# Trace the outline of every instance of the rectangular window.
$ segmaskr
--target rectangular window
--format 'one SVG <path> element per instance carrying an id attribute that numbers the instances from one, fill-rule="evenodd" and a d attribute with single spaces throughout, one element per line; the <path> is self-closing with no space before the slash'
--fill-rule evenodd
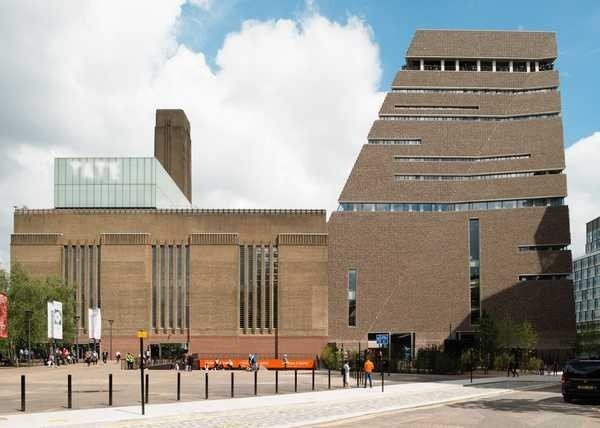
<path id="1" fill-rule="evenodd" d="M 274 246 L 272 250 L 273 264 L 273 309 L 273 316 L 274 320 L 273 324 L 275 328 L 278 328 L 279 322 L 279 316 L 278 318 L 279 309 L 278 278 L 278 248 Z"/>
<path id="2" fill-rule="evenodd" d="M 271 297 L 270 274 L 270 264 L 271 256 L 270 258 L 271 246 L 266 246 L 263 253 L 264 261 L 264 267 L 265 289 L 265 328 L 272 329 L 271 318 L 271 303 L 272 299 Z"/>
<path id="3" fill-rule="evenodd" d="M 254 270 L 254 246 L 248 246 L 248 324 L 248 328 L 254 327 L 253 309 L 254 301 L 253 288 L 254 280 L 253 282 Z"/>
<path id="4" fill-rule="evenodd" d="M 81 315 L 84 328 L 87 323 L 87 317 L 88 315 L 86 310 L 89 305 L 89 300 L 90 296 L 88 295 L 86 300 L 85 277 L 85 246 L 80 246 L 80 256 L 79 260 L 80 272 L 79 271 L 80 279 L 79 277 L 81 292 L 81 298 L 82 313 Z"/>
<path id="5" fill-rule="evenodd" d="M 245 319 L 245 307 L 244 303 L 245 299 L 245 283 L 244 285 L 245 279 L 245 246 L 240 246 L 239 249 L 239 328 L 246 328 Z"/>
<path id="6" fill-rule="evenodd" d="M 262 311 L 263 309 L 262 304 L 262 300 L 263 296 L 262 289 L 263 282 L 262 281 L 262 263 L 263 259 L 262 255 L 263 251 L 263 246 L 256 246 L 256 256 L 257 262 L 256 273 L 257 271 L 256 282 L 257 291 L 256 298 L 256 328 L 263 328 L 262 321 Z"/>
<path id="7" fill-rule="evenodd" d="M 97 264 L 96 277 L 97 302 L 97 307 L 101 308 L 101 301 L 102 303 L 101 294 L 101 247 L 97 245 L 96 250 L 96 256 L 97 254 L 96 260 Z"/>
<path id="8" fill-rule="evenodd" d="M 356 325 L 356 298 L 357 278 L 357 274 L 356 270 L 352 269 L 348 271 L 348 296 L 347 294 L 348 302 L 348 326 L 355 327 Z"/>
<path id="9" fill-rule="evenodd" d="M 174 278 L 173 269 L 173 246 L 169 244 L 168 249 L 168 298 L 169 318 L 168 328 L 174 328 L 174 287 L 173 276 Z"/>
<path id="10" fill-rule="evenodd" d="M 185 309 L 185 317 L 186 327 L 188 331 L 188 338 L 189 336 L 189 331 L 191 323 L 190 316 L 190 251 L 191 247 L 189 245 L 185 247 L 186 266 L 185 270 L 186 274 L 185 296 L 186 294 L 185 300 L 186 304 Z"/>
<path id="11" fill-rule="evenodd" d="M 152 249 L 152 327 L 157 329 L 157 314 L 158 310 L 157 305 L 157 286 L 158 288 L 157 279 L 157 272 L 158 268 L 157 263 L 157 246 L 153 244 Z"/>
<path id="12" fill-rule="evenodd" d="M 183 300 L 183 295 L 182 272 L 183 265 L 182 258 L 182 247 L 180 244 L 177 248 L 177 328 L 182 329 Z"/>
<path id="13" fill-rule="evenodd" d="M 95 292 L 94 287 L 93 275 L 94 269 L 94 261 L 93 254 L 94 256 L 93 246 L 88 246 L 88 278 L 89 302 L 89 306 L 93 308 L 97 308 L 97 301 Z"/>
<path id="14" fill-rule="evenodd" d="M 167 281 L 166 274 L 166 249 L 164 245 L 160 245 L 160 292 L 159 296 L 160 302 L 160 327 L 165 329 L 166 323 L 166 318 L 165 320 L 166 310 Z"/>
<path id="15" fill-rule="evenodd" d="M 479 219 L 469 219 L 469 259 L 470 281 L 471 309 L 471 324 L 475 325 L 479 323 L 480 313 L 480 247 L 479 224 Z"/>

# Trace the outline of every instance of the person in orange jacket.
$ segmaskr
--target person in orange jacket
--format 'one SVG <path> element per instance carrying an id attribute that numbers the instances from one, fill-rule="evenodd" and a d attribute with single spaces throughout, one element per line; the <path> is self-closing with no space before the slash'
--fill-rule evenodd
<path id="1" fill-rule="evenodd" d="M 374 364 L 369 360 L 371 359 L 367 358 L 364 364 L 363 369 L 365 373 L 364 388 L 366 388 L 367 384 L 367 378 L 371 389 L 372 387 L 372 373 L 374 369 Z"/>

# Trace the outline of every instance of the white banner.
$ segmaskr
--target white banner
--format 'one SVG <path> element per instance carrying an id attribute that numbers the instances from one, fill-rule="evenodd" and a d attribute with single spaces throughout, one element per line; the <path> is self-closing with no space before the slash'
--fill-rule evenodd
<path id="1" fill-rule="evenodd" d="M 100 308 L 88 308 L 88 326 L 89 338 L 99 340 L 101 339 L 101 312 Z"/>
<path id="2" fill-rule="evenodd" d="M 63 322 L 62 303 L 58 301 L 50 301 L 47 303 L 48 313 L 48 339 L 63 339 Z"/>

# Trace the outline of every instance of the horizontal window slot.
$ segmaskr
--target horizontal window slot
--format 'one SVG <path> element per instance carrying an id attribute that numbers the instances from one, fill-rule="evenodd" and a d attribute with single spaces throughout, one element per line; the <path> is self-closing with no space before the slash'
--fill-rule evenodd
<path id="1" fill-rule="evenodd" d="M 529 154 L 516 154 L 514 155 L 486 156 L 472 157 L 460 157 L 456 156 L 438 157 L 431 157 L 423 156 L 425 157 L 403 156 L 394 156 L 394 160 L 400 162 L 429 162 L 433 163 L 442 162 L 470 163 L 485 162 L 498 161 L 513 160 L 528 159 L 532 156 Z"/>
<path id="2" fill-rule="evenodd" d="M 397 109 L 421 110 L 478 110 L 480 106 L 461 106 L 439 105 L 395 105 L 394 108 Z"/>
<path id="3" fill-rule="evenodd" d="M 431 174 L 423 175 L 395 175 L 393 179 L 397 182 L 406 181 L 472 181 L 497 179 L 516 178 L 534 176 L 538 175 L 557 174 L 561 171 L 521 171 L 519 172 L 497 173 L 461 175 L 429 175 Z"/>
<path id="4" fill-rule="evenodd" d="M 551 280 L 556 280 L 571 279 L 572 274 L 568 273 L 549 273 L 545 274 L 531 274 L 519 275 L 519 281 L 530 281 Z"/>
<path id="5" fill-rule="evenodd" d="M 560 113 L 543 113 L 541 114 L 509 116 L 435 116 L 423 115 L 417 116 L 401 115 L 380 115 L 380 120 L 414 121 L 512 121 L 519 120 L 544 119 L 558 117 Z"/>
<path id="6" fill-rule="evenodd" d="M 552 198 L 538 198 L 507 200 L 500 200 L 490 201 L 437 203 L 423 202 L 416 203 L 408 202 L 382 202 L 378 203 L 364 202 L 341 202 L 337 211 L 350 212 L 451 212 L 474 211 L 521 208 L 544 207 L 556 207 L 564 205 L 564 198 L 560 197 Z"/>
<path id="7" fill-rule="evenodd" d="M 546 244 L 544 245 L 520 245 L 518 248 L 520 252 L 530 252 L 557 251 L 562 251 L 567 250 L 568 244 Z"/>
<path id="8" fill-rule="evenodd" d="M 433 93 L 452 94 L 487 94 L 496 95 L 500 94 L 505 95 L 516 95 L 538 93 L 556 92 L 558 88 L 552 87 L 529 89 L 510 89 L 494 88 L 496 89 L 476 88 L 463 89 L 455 88 L 409 88 L 397 87 L 391 89 L 391 93 L 417 94 Z"/>
<path id="9" fill-rule="evenodd" d="M 422 140 L 418 139 L 369 139 L 368 142 L 369 144 L 386 145 L 420 145 Z"/>

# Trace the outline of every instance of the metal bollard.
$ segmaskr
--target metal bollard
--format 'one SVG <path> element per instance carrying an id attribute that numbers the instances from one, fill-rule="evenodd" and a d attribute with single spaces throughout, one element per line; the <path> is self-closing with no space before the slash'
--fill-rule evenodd
<path id="1" fill-rule="evenodd" d="M 294 372 L 294 392 L 297 392 L 297 369 L 295 369 Z"/>
<path id="2" fill-rule="evenodd" d="M 21 411 L 24 412 L 26 411 L 26 399 L 25 380 L 25 375 L 21 375 Z"/>
<path id="3" fill-rule="evenodd" d="M 312 391 L 315 391 L 315 370 L 313 367 L 312 372 Z"/>
<path id="4" fill-rule="evenodd" d="M 234 398 L 234 373 L 232 370 L 231 375 L 231 398 Z"/>
<path id="5" fill-rule="evenodd" d="M 382 382 L 381 386 L 382 390 L 383 393 L 384 391 L 384 373 L 382 370 L 381 374 Z"/>
<path id="6" fill-rule="evenodd" d="M 109 401 L 108 405 L 111 406 L 113 405 L 113 378 L 112 374 L 109 374 Z"/>
<path id="7" fill-rule="evenodd" d="M 277 395 L 278 391 L 278 375 L 279 371 L 277 368 L 275 371 L 275 392 Z"/>
<path id="8" fill-rule="evenodd" d="M 208 373 L 205 373 L 205 399 L 209 400 L 208 399 Z"/>
<path id="9" fill-rule="evenodd" d="M 70 409 L 72 408 L 72 378 L 71 374 L 69 374 L 67 380 L 68 385 L 67 386 L 67 408 Z"/>
<path id="10" fill-rule="evenodd" d="M 360 385 L 360 371 L 357 369 L 356 373 L 357 387 L 361 386 Z"/>
<path id="11" fill-rule="evenodd" d="M 145 403 L 148 404 L 149 402 L 149 376 L 147 373 L 145 376 Z"/>
<path id="12" fill-rule="evenodd" d="M 256 397 L 257 393 L 257 376 L 258 372 L 256 369 L 254 372 L 254 394 Z"/>
<path id="13" fill-rule="evenodd" d="M 181 382 L 181 373 L 179 372 L 177 372 L 177 396 L 176 400 L 179 401 L 180 401 Z"/>
<path id="14" fill-rule="evenodd" d="M 328 388 L 330 391 L 331 387 L 331 369 L 328 369 Z"/>

